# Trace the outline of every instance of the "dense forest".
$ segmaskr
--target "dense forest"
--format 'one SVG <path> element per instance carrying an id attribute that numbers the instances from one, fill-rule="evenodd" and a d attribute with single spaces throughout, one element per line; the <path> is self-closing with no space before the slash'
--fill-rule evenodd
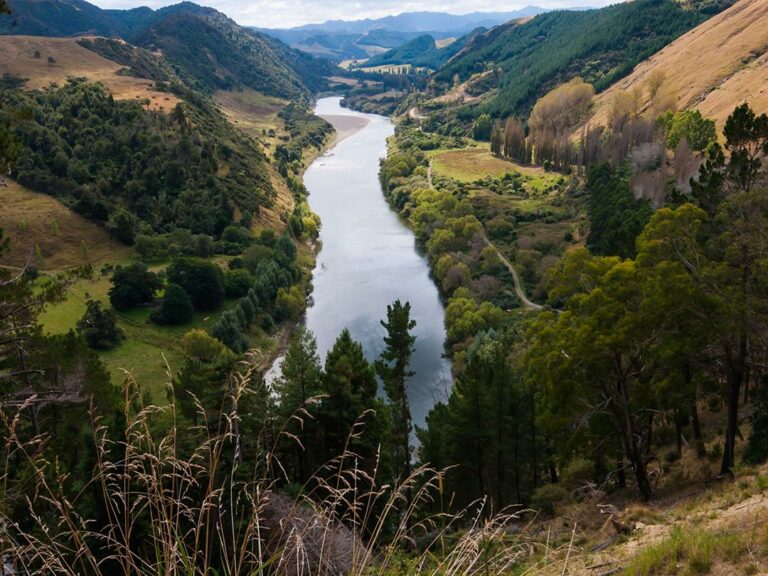
<path id="1" fill-rule="evenodd" d="M 147 111 L 138 103 L 115 100 L 100 86 L 72 80 L 65 86 L 36 93 L 9 91 L 3 92 L 3 119 L 17 142 L 12 174 L 21 183 L 35 190 L 53 195 L 87 217 L 106 224 L 120 240 L 131 245 L 139 232 L 165 232 L 179 226 L 192 232 L 218 236 L 232 219 L 235 207 L 258 214 L 260 206 L 270 206 L 274 193 L 265 165 L 266 159 L 257 145 L 237 131 L 207 104 L 179 104 L 171 114 Z M 230 167 L 225 176 L 220 174 L 223 165 Z"/>

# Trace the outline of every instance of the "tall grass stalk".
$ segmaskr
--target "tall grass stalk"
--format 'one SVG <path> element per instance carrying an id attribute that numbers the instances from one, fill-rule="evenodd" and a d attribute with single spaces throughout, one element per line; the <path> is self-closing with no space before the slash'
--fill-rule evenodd
<path id="1" fill-rule="evenodd" d="M 235 374 L 217 422 L 209 422 L 202 404 L 196 400 L 200 426 L 193 431 L 200 440 L 193 448 L 182 447 L 173 397 L 168 406 L 142 405 L 139 387 L 130 375 L 126 375 L 122 437 L 116 441 L 96 412 L 90 411 L 95 459 L 92 479 L 71 499 L 66 492 L 68 473 L 43 456 L 46 437 L 23 438 L 19 429 L 25 407 L 0 407 L 0 438 L 5 439 L 0 484 L 6 504 L 0 504 L 0 554 L 17 575 L 125 575 L 138 576 L 253 575 L 262 574 L 309 575 L 422 573 L 442 576 L 509 573 L 529 552 L 513 535 L 510 526 L 519 521 L 519 513 L 488 514 L 483 501 L 450 515 L 442 509 L 442 473 L 426 467 L 416 468 L 408 478 L 394 485 L 377 483 L 378 462 L 372 473 L 364 471 L 350 445 L 363 431 L 363 415 L 350 434 L 345 451 L 320 469 L 297 496 L 289 498 L 284 490 L 290 480 L 279 458 L 278 445 L 299 440 L 290 430 L 310 416 L 305 406 L 272 438 L 264 434 L 261 453 L 248 455 L 250 475 L 243 477 L 238 401 L 250 392 L 251 371 Z M 10 479 L 9 467 L 21 461 L 33 472 L 24 487 Z M 80 504 L 85 495 L 96 493 L 100 514 L 82 515 Z M 11 503 L 25 508 L 29 520 L 17 523 L 8 512 Z M 157 432 L 159 420 L 170 423 L 164 433 Z"/>

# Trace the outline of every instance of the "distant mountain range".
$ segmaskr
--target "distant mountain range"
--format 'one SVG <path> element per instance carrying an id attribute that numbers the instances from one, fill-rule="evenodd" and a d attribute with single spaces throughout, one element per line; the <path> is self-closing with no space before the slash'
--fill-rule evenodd
<path id="1" fill-rule="evenodd" d="M 411 12 L 375 19 L 368 19 L 348 21 L 342 20 L 333 20 L 318 24 L 309 24 L 289 29 L 287 31 L 317 31 L 341 33 L 356 33 L 363 34 L 373 30 L 382 28 L 404 32 L 441 32 L 463 33 L 478 27 L 491 27 L 518 18 L 536 15 L 548 11 L 543 8 L 535 6 L 527 6 L 519 10 L 504 12 L 478 12 L 462 15 L 458 15 L 441 12 Z"/>
<path id="2" fill-rule="evenodd" d="M 293 47 L 317 56 L 338 60 L 367 58 L 402 46 L 427 34 L 437 40 L 449 38 L 459 38 L 479 28 L 490 28 L 515 19 L 534 16 L 546 12 L 545 8 L 528 6 L 519 10 L 507 12 L 478 12 L 461 15 L 438 12 L 411 12 L 382 18 L 349 21 L 335 20 L 317 24 L 310 24 L 288 29 L 270 29 L 258 28 L 257 30 L 277 38 Z"/>

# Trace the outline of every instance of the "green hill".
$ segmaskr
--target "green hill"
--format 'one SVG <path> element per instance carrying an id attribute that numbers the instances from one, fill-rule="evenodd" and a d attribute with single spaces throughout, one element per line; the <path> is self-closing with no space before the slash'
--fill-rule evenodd
<path id="1" fill-rule="evenodd" d="M 479 28 L 442 48 L 437 46 L 433 37 L 429 35 L 422 35 L 403 45 L 372 58 L 366 62 L 366 66 L 399 65 L 409 64 L 415 67 L 422 67 L 437 70 L 462 50 L 476 36 L 485 32 L 485 28 Z"/>
<path id="2" fill-rule="evenodd" d="M 470 116 L 486 111 L 497 117 L 528 113 L 537 99 L 555 86 L 578 75 L 601 91 L 631 72 L 634 66 L 706 19 L 713 13 L 728 6 L 728 2 L 695 3 L 690 7 L 684 7 L 672 0 L 636 0 L 596 10 L 578 11 L 559 11 L 542 14 L 522 24 L 511 22 L 476 37 L 463 52 L 446 64 L 434 77 L 436 88 L 440 91 L 450 90 L 457 75 L 462 82 L 481 74 L 468 88 L 470 95 L 486 95 L 482 104 L 475 104 Z"/>
<path id="3" fill-rule="evenodd" d="M 309 55 L 289 48 L 280 41 L 259 33 L 242 28 L 221 14 L 205 15 L 184 11 L 170 14 L 135 37 L 134 44 L 153 50 L 160 50 L 181 76 L 192 79 L 201 90 L 208 92 L 237 88 L 243 86 L 255 89 L 269 95 L 293 99 L 307 100 L 312 93 L 326 87 L 325 77 L 332 74 L 335 68 L 330 62 L 318 60 Z"/>
<path id="4" fill-rule="evenodd" d="M 20 183 L 36 191 L 50 194 L 89 219 L 106 224 L 117 238 L 130 245 L 140 231 L 162 233 L 181 228 L 197 234 L 216 236 L 231 222 L 235 208 L 257 214 L 262 206 L 270 207 L 275 196 L 264 156 L 257 145 L 233 127 L 203 99 L 190 97 L 187 103 L 178 106 L 171 115 L 145 110 L 139 102 L 115 100 L 101 85 L 71 80 L 66 86 L 39 92 L 4 91 L 0 121 L 11 126 L 11 132 L 18 143 L 17 157 L 11 175 Z M 21 122 L 12 122 L 23 113 L 28 119 Z"/>
<path id="5" fill-rule="evenodd" d="M 290 99 L 308 100 L 311 94 L 327 87 L 325 79 L 337 71 L 334 65 L 289 47 L 276 39 L 240 26 L 216 10 L 185 2 L 157 10 L 142 8 L 127 10 L 103 10 L 83 0 L 13 0 L 9 3 L 13 14 L 0 20 L 0 34 L 60 37 L 91 34 L 118 37 L 139 47 L 162 51 L 166 60 L 188 84 L 207 93 L 222 89 L 248 87 L 270 95 Z"/>
<path id="6" fill-rule="evenodd" d="M 0 18 L 0 34 L 51 36 L 70 36 L 92 34 L 109 36 L 119 34 L 119 24 L 105 11 L 83 0 L 7 0 L 12 13 L 9 17 Z"/>

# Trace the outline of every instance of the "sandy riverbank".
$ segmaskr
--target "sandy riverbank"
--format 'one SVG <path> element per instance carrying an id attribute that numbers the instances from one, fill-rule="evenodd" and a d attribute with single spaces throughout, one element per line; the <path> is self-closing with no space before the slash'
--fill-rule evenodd
<path id="1" fill-rule="evenodd" d="M 344 140 L 352 136 L 369 124 L 370 120 L 364 117 L 347 115 L 321 115 L 325 120 L 332 124 L 336 131 L 336 135 L 333 146 Z"/>

